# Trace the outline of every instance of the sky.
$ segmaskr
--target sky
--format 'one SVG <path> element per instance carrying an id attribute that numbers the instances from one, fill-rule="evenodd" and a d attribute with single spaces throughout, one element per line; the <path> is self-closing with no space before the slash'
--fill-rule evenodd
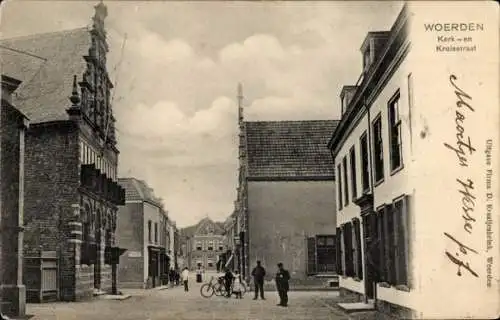
<path id="1" fill-rule="evenodd" d="M 367 32 L 389 30 L 403 4 L 395 1 L 243 2 L 104 1 L 108 8 L 108 16 L 105 22 L 108 34 L 108 70 L 115 85 L 113 108 L 117 122 L 120 177 L 134 177 L 144 180 L 163 201 L 171 219 L 180 227 L 191 226 L 206 216 L 221 222 L 233 212 L 236 198 L 238 158 L 236 89 L 239 81 L 243 84 L 245 121 L 336 119 L 340 117 L 340 91 L 343 85 L 353 85 L 361 73 L 361 54 L 359 50 Z M 6 1 L 2 1 L 0 24 L 1 38 L 77 28 L 90 25 L 96 1 Z"/>

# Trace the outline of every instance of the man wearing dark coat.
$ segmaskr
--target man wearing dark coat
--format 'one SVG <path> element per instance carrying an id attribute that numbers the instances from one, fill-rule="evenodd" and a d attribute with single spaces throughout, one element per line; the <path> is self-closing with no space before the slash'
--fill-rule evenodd
<path id="1" fill-rule="evenodd" d="M 276 274 L 276 279 L 275 279 L 278 292 L 280 300 L 280 303 L 277 305 L 280 306 L 286 307 L 288 303 L 288 295 L 290 275 L 288 271 L 289 270 L 284 269 L 282 263 L 278 263 L 278 271 Z"/>
<path id="2" fill-rule="evenodd" d="M 225 287 L 226 295 L 227 298 L 231 297 L 231 286 L 233 282 L 234 278 L 233 274 L 232 273 L 229 269 L 226 269 L 226 272 L 224 276 L 224 283 Z"/>
<path id="3" fill-rule="evenodd" d="M 255 293 L 253 301 L 258 299 L 258 293 L 260 292 L 261 299 L 265 301 L 264 294 L 263 286 L 264 284 L 264 278 L 266 274 L 266 273 L 265 269 L 261 266 L 261 261 L 257 261 L 257 265 L 252 271 L 251 275 L 253 276 L 255 289 Z"/>

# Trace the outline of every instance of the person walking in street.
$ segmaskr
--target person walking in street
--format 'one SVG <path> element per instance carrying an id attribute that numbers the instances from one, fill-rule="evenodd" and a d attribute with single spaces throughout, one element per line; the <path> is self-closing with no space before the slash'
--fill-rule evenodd
<path id="1" fill-rule="evenodd" d="M 283 265 L 282 263 L 278 263 L 278 271 L 276 274 L 276 279 L 275 279 L 278 292 L 280 300 L 280 303 L 277 305 L 280 306 L 286 307 L 288 304 L 288 297 L 289 285 L 290 275 L 288 271 L 289 270 L 284 269 Z"/>
<path id="2" fill-rule="evenodd" d="M 234 277 L 232 273 L 229 269 L 226 269 L 226 272 L 224 276 L 224 282 L 226 294 L 226 297 L 229 298 L 231 297 L 231 286 L 233 282 Z"/>
<path id="3" fill-rule="evenodd" d="M 181 275 L 184 286 L 184 291 L 187 292 L 189 291 L 188 284 L 189 275 L 189 271 L 187 267 L 186 266 L 183 270 Z"/>
<path id="4" fill-rule="evenodd" d="M 171 288 L 174 286 L 175 278 L 175 271 L 172 267 L 169 272 L 169 282 L 170 282 L 169 284 Z"/>
<path id="5" fill-rule="evenodd" d="M 255 289 L 255 294 L 253 300 L 257 300 L 258 298 L 258 294 L 260 291 L 260 296 L 262 300 L 265 300 L 264 295 L 264 287 L 263 289 L 264 282 L 264 278 L 266 274 L 265 268 L 261 266 L 261 261 L 257 261 L 257 266 L 253 269 L 251 274 L 253 277 Z"/>

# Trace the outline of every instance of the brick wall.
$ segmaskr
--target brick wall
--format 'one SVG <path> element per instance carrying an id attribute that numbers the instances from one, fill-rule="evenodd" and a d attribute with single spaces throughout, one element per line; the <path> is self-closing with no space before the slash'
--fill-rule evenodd
<path id="1" fill-rule="evenodd" d="M 25 230 L 25 239 L 24 244 L 26 256 L 38 249 L 47 250 L 54 250 L 59 252 L 60 273 L 59 275 L 62 295 L 64 300 L 75 300 L 75 261 L 73 245 L 67 241 L 70 237 L 70 228 L 67 222 L 72 221 L 74 213 L 71 205 L 79 203 L 78 187 L 80 183 L 79 166 L 79 155 L 78 128 L 70 122 L 41 126 L 31 126 L 26 135 L 25 172 L 25 210 L 24 214 Z"/>
<path id="2" fill-rule="evenodd" d="M 145 231 L 143 225 L 142 203 L 128 203 L 124 206 L 119 207 L 116 232 L 116 243 L 118 247 L 123 248 L 128 250 L 120 257 L 120 262 L 118 268 L 118 287 L 142 287 L 144 284 L 145 271 L 144 270 L 144 263 L 143 240 Z"/>
<path id="3" fill-rule="evenodd" d="M 335 234 L 336 227 L 335 206 L 335 186 L 334 181 L 300 181 L 262 182 L 250 181 L 248 185 L 249 236 L 249 262 L 252 269 L 257 260 L 261 260 L 268 271 L 268 279 L 274 276 L 277 262 L 283 262 L 285 268 L 289 270 L 292 278 L 302 279 L 306 277 L 307 246 L 306 237 L 318 234 Z"/>

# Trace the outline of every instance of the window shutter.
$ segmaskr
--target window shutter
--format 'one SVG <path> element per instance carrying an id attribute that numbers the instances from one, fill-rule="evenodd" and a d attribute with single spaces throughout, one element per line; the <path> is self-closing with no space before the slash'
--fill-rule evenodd
<path id="1" fill-rule="evenodd" d="M 341 228 L 336 228 L 336 237 L 335 235 L 336 243 L 336 268 L 335 272 L 338 274 L 343 274 L 342 271 L 342 252 L 341 243 L 342 233 Z"/>
<path id="2" fill-rule="evenodd" d="M 387 270 L 387 259 L 386 254 L 387 250 L 386 231 L 386 208 L 384 207 L 378 211 L 378 237 L 380 252 L 379 251 L 380 273 L 380 279 L 382 283 L 388 281 Z"/>
<path id="3" fill-rule="evenodd" d="M 362 243 L 361 245 L 362 240 L 360 226 L 360 220 L 356 218 L 354 221 L 354 231 L 356 243 L 356 256 L 353 258 L 356 259 L 356 268 L 355 272 L 357 277 L 360 279 L 364 278 L 363 277 L 363 270 L 362 249 Z"/>
<path id="4" fill-rule="evenodd" d="M 308 237 L 307 240 L 307 251 L 308 249 L 307 268 L 308 274 L 313 274 L 317 273 L 316 254 L 316 238 L 314 237 Z"/>

